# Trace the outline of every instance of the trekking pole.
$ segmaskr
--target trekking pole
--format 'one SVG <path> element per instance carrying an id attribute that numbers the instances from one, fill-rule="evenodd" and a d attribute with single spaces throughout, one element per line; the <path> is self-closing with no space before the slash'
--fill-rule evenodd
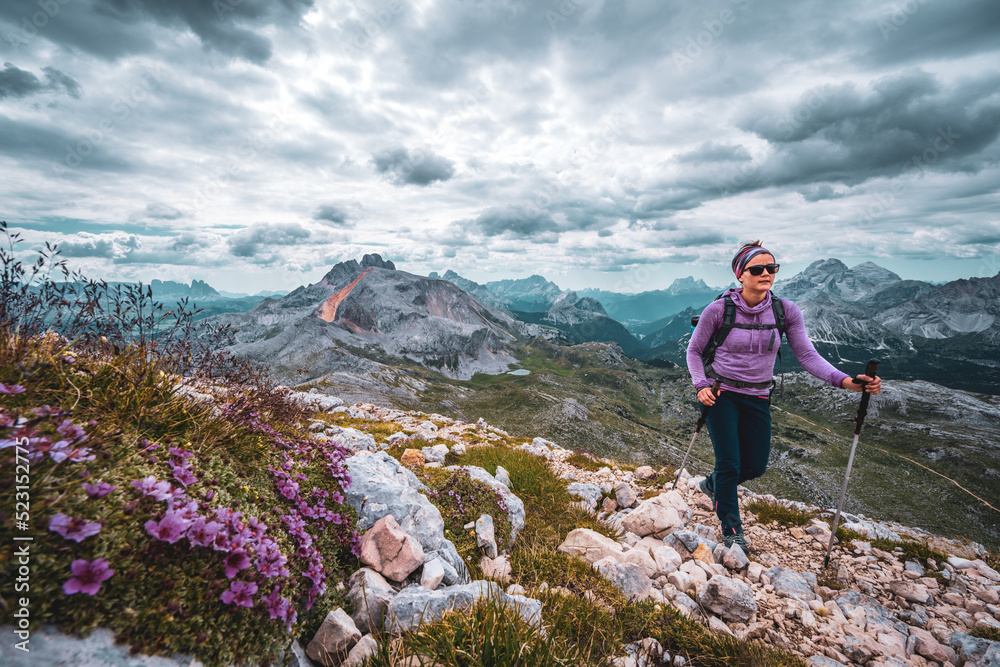
<path id="1" fill-rule="evenodd" d="M 836 538 L 836 534 L 850 476 L 856 449 L 864 420 L 866 416 L 869 402 L 871 395 L 864 389 L 867 382 L 854 379 L 853 382 L 862 384 L 862 395 L 860 405 L 855 418 L 856 424 L 854 438 L 850 452 L 844 481 L 842 486 L 834 523 L 823 567 L 828 567 L 833 545 Z M 865 375 L 872 378 L 876 377 L 879 361 L 873 359 L 868 362 L 865 371 Z"/>
<path id="2" fill-rule="evenodd" d="M 686 452 L 681 465 L 677 472 L 677 476 L 670 491 L 675 490 L 680 477 L 681 472 L 685 467 L 697 437 L 706 420 L 708 412 L 711 407 L 710 405 L 703 406 L 701 415 L 696 424 L 696 428 Z M 721 381 L 716 380 L 711 389 L 713 396 L 717 397 L 719 392 Z"/>

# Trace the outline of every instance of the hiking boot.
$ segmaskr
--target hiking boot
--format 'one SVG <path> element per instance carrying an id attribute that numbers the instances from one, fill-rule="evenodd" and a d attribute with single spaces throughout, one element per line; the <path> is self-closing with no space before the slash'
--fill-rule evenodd
<path id="1" fill-rule="evenodd" d="M 713 504 L 715 500 L 713 491 L 710 484 L 711 476 L 707 477 L 698 484 L 698 488 L 705 494 L 709 497 Z"/>
<path id="2" fill-rule="evenodd" d="M 723 536 L 723 540 L 726 547 L 730 548 L 733 544 L 737 544 L 743 551 L 745 555 L 749 556 L 750 548 L 750 544 L 747 542 L 743 533 L 739 532 L 734 535 L 727 535 Z"/>

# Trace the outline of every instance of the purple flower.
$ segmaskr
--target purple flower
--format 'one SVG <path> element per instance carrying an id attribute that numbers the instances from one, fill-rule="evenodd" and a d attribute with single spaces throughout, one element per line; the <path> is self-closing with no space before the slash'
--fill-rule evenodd
<path id="1" fill-rule="evenodd" d="M 294 615 L 288 625 L 292 624 L 297 616 L 297 612 L 291 608 L 291 600 L 280 595 L 281 590 L 280 586 L 275 585 L 270 595 L 263 597 L 263 601 L 266 602 L 269 615 L 271 619 L 277 619 L 289 620 L 289 611 Z"/>
<path id="2" fill-rule="evenodd" d="M 56 429 L 58 433 L 67 438 L 74 444 L 86 441 L 88 437 L 84 430 L 81 427 L 74 425 L 71 419 L 64 419 Z"/>
<path id="3" fill-rule="evenodd" d="M 90 461 L 95 459 L 96 455 L 92 454 L 88 448 L 74 448 L 67 454 L 61 452 L 51 453 L 49 454 L 55 461 L 60 462 L 66 458 L 73 462 L 77 462 Z M 60 441 L 57 445 L 64 442 L 66 441 Z"/>
<path id="4" fill-rule="evenodd" d="M 151 475 L 141 480 L 136 480 L 129 483 L 140 490 L 144 496 L 152 497 L 155 500 L 160 501 L 165 500 L 171 496 L 171 487 L 168 481 L 157 481 L 155 477 Z"/>
<path id="5" fill-rule="evenodd" d="M 227 552 L 231 551 L 232 548 L 230 542 L 228 528 L 221 525 L 214 536 L 212 544 L 214 550 L 218 551 Z"/>
<path id="6" fill-rule="evenodd" d="M 103 558 L 98 558 L 92 562 L 82 559 L 74 560 L 71 565 L 72 576 L 62 587 L 65 594 L 85 593 L 92 596 L 99 590 L 101 583 L 109 578 L 114 574 L 114 570 L 109 568 L 107 561 Z"/>
<path id="7" fill-rule="evenodd" d="M 170 454 L 179 458 L 184 459 L 190 458 L 194 456 L 193 453 L 184 450 L 179 448 L 174 447 L 170 447 L 168 450 Z"/>
<path id="8" fill-rule="evenodd" d="M 235 577 L 239 570 L 247 568 L 250 564 L 250 560 L 244 549 L 236 549 L 229 554 L 225 560 L 225 571 L 227 578 L 231 579 Z"/>
<path id="9" fill-rule="evenodd" d="M 300 488 L 297 483 L 289 480 L 280 480 L 277 485 L 279 491 L 286 499 L 293 500 L 297 498 Z"/>
<path id="10" fill-rule="evenodd" d="M 193 521 L 198 518 L 197 509 L 198 511 L 198 502 L 192 500 L 183 505 L 178 501 L 171 499 L 171 503 L 169 509 L 177 512 L 179 516 L 187 521 Z"/>
<path id="11" fill-rule="evenodd" d="M 157 449 L 161 446 L 159 443 L 151 443 L 148 439 L 144 438 L 138 442 L 139 446 L 145 451 L 153 451 Z"/>
<path id="12" fill-rule="evenodd" d="M 206 519 L 200 517 L 194 520 L 186 535 L 192 546 L 212 546 L 216 535 L 221 527 L 220 524 L 214 521 L 206 521 Z"/>
<path id="13" fill-rule="evenodd" d="M 18 394 L 26 391 L 25 387 L 18 385 L 7 385 L 0 382 L 0 395 Z"/>
<path id="14" fill-rule="evenodd" d="M 183 537 L 186 532 L 190 527 L 191 523 L 182 518 L 179 513 L 172 511 L 168 511 L 162 519 L 158 522 L 151 520 L 147 521 L 144 525 L 148 534 L 156 539 L 173 544 Z"/>
<path id="15" fill-rule="evenodd" d="M 88 537 L 99 533 L 102 525 L 98 522 L 89 522 L 85 519 L 81 518 L 73 518 L 60 512 L 53 516 L 49 524 L 49 530 L 59 533 L 64 539 L 73 540 L 79 543 Z"/>
<path id="16" fill-rule="evenodd" d="M 306 524 L 298 515 L 282 515 L 281 518 L 286 524 L 291 532 L 295 533 L 302 530 Z"/>
<path id="17" fill-rule="evenodd" d="M 256 583 L 250 582 L 233 581 L 231 585 L 230 589 L 221 594 L 220 599 L 227 604 L 232 604 L 235 602 L 238 606 L 253 607 L 253 602 L 252 597 L 257 591 L 258 587 Z"/>
<path id="18" fill-rule="evenodd" d="M 322 583 L 326 578 L 325 571 L 321 563 L 312 561 L 309 568 L 306 572 L 303 572 L 303 576 L 310 579 L 316 584 Z"/>
<path id="19" fill-rule="evenodd" d="M 173 466 L 173 472 L 174 478 L 186 487 L 187 486 L 197 481 L 197 479 L 188 467 L 180 466 Z"/>
<path id="20" fill-rule="evenodd" d="M 262 537 L 264 533 L 267 529 L 267 525 L 263 523 L 256 517 L 249 517 L 247 524 L 247 528 L 254 539 L 258 539 Z"/>

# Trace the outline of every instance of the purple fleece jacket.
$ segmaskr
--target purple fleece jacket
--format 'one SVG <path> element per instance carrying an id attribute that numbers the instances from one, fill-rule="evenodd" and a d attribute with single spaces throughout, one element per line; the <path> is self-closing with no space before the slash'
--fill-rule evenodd
<path id="1" fill-rule="evenodd" d="M 779 345 L 777 329 L 763 330 L 734 328 L 716 351 L 712 366 L 717 375 L 744 382 L 768 382 L 772 379 L 775 360 Z M 793 303 L 785 298 L 786 337 L 796 357 L 804 369 L 816 377 L 840 388 L 844 378 L 850 376 L 838 370 L 819 355 L 807 335 L 801 310 Z M 694 331 L 687 349 L 687 363 L 696 391 L 712 385 L 713 380 L 706 378 L 701 353 L 710 339 L 721 325 L 724 311 L 724 300 L 719 298 L 705 308 Z M 736 307 L 735 322 L 749 324 L 773 324 L 775 320 L 771 304 L 772 295 L 769 290 L 763 302 L 751 308 L 746 304 L 737 288 L 729 288 L 726 293 L 731 296 Z M 763 395 L 767 390 L 749 388 L 734 388 L 723 382 L 720 388 L 750 395 Z"/>

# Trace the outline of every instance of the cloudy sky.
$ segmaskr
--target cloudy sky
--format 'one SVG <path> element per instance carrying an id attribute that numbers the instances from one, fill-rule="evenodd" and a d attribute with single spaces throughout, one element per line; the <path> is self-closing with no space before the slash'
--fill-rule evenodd
<path id="1" fill-rule="evenodd" d="M 691 274 L 718 286 L 729 281 L 728 261 L 739 242 L 760 238 L 775 251 L 787 276 L 817 259 L 837 256 L 849 264 L 872 260 L 906 277 L 936 281 L 1000 273 L 1000 4 L 994 0 L 821 1 L 487 0 L 5 0 L 0 6 L 0 215 L 34 247 L 56 242 L 75 269 L 105 279 L 202 279 L 226 291 L 288 289 L 317 280 L 336 262 L 374 251 L 414 274 L 451 269 L 478 281 L 541 274 L 565 287 L 643 291 Z"/>

